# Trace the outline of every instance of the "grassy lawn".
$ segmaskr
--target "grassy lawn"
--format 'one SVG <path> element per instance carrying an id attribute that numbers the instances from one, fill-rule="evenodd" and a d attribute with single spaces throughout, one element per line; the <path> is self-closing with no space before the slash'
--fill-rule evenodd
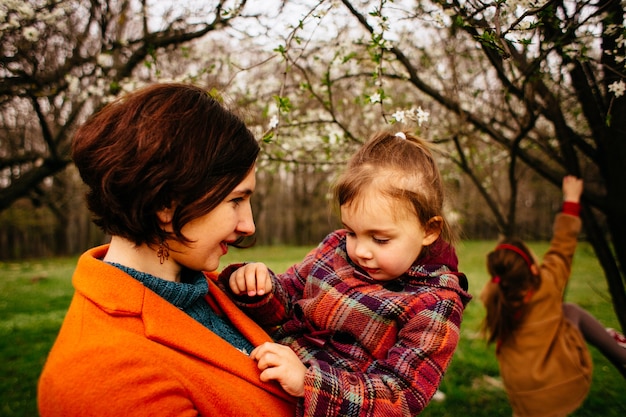
<path id="1" fill-rule="evenodd" d="M 25 261 L 17 263 L 0 263 L 0 361 L 1 365 L 0 378 L 0 416 L 36 416 L 36 382 L 48 352 L 55 338 L 72 296 L 70 278 L 76 262 L 74 258 L 34 261 Z"/>
<path id="2" fill-rule="evenodd" d="M 53 342 L 72 295 L 70 278 L 77 258 L 56 259 L 0 263 L 0 400 L 0 416 L 36 416 L 36 382 L 48 351 Z M 484 264 L 485 254 L 494 246 L 494 242 L 462 242 L 458 247 L 461 270 L 467 274 L 470 282 L 470 291 L 476 298 L 467 306 L 462 329 L 462 338 L 456 354 L 441 386 L 447 397 L 445 401 L 439 403 L 431 402 L 422 416 L 511 416 L 511 411 L 501 386 L 492 346 L 488 348 L 478 333 L 484 311 L 476 297 L 487 278 Z M 581 305 L 610 327 L 617 327 L 617 321 L 613 313 L 604 277 L 589 245 L 581 244 L 576 254 L 573 275 L 566 299 Z M 573 416 L 626 416 L 626 382 L 593 347 L 594 371 L 592 389 L 586 401 Z M 273 270 L 282 271 L 302 258 L 310 248 L 292 247 L 260 247 L 244 250 L 232 250 L 224 259 L 223 264 L 243 260 L 257 260 L 266 262 Z M 547 247 L 546 242 L 530 245 L 540 255 Z"/>

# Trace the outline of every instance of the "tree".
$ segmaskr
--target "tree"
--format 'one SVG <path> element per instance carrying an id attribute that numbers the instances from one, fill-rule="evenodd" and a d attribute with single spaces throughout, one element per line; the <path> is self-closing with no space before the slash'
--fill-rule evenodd
<path id="1" fill-rule="evenodd" d="M 381 118 L 387 122 L 405 121 L 409 115 L 419 122 L 430 116 L 432 121 L 427 128 L 418 123 L 415 130 L 447 148 L 447 156 L 469 177 L 487 203 L 502 234 L 515 234 L 517 195 L 522 170 L 531 170 L 548 183 L 559 186 L 563 175 L 574 174 L 585 179 L 582 216 L 585 230 L 603 268 L 621 328 L 626 328 L 626 222 L 622 221 L 626 208 L 626 171 L 622 168 L 626 155 L 626 96 L 624 5 L 620 0 L 552 1 L 473 1 L 447 0 L 423 2 L 381 0 L 375 4 L 344 0 L 332 2 L 312 2 L 279 49 L 284 59 L 286 71 L 299 87 L 285 90 L 281 100 L 295 107 L 314 98 L 319 103 L 312 119 L 324 119 L 334 126 L 346 143 L 361 136 L 351 120 L 350 103 L 357 103 L 362 109 L 361 123 Z M 494 197 L 494 184 L 506 177 L 509 196 L 505 205 Z M 319 26 L 327 29 L 321 37 L 314 32 Z M 286 123 L 278 128 L 289 133 L 291 125 Z"/>
<path id="2" fill-rule="evenodd" d="M 250 113 L 249 121 L 256 129 L 273 120 L 262 136 L 265 142 L 260 166 L 264 168 L 276 163 L 311 176 L 317 184 L 302 184 L 300 190 L 321 193 L 324 174 L 331 178 L 335 167 L 380 123 L 412 122 L 415 131 L 437 145 L 437 149 L 471 181 L 493 215 L 494 223 L 503 235 L 514 234 L 519 223 L 519 199 L 531 173 L 556 187 L 567 172 L 585 178 L 583 219 L 586 232 L 604 270 L 619 321 L 626 329 L 626 226 L 621 217 L 626 211 L 626 171 L 620 168 L 626 156 L 626 96 L 624 5 L 620 0 L 515 0 L 347 1 L 277 1 L 248 17 L 241 14 L 246 1 L 214 1 L 194 15 L 180 6 L 167 10 L 145 0 L 6 0 L 0 8 L 3 53 L 0 66 L 0 211 L 23 196 L 51 205 L 58 200 L 44 197 L 51 188 L 52 175 L 67 167 L 70 135 L 80 121 L 131 83 L 148 82 L 165 75 L 207 81 L 221 87 L 226 86 Z M 192 47 L 208 49 L 200 42 L 209 31 L 221 34 L 230 27 L 237 44 L 225 42 L 208 63 L 190 52 Z M 267 49 L 274 47 L 282 61 L 274 60 Z M 225 76 L 212 71 L 218 65 Z"/>
<path id="3" fill-rule="evenodd" d="M 69 151 L 72 132 L 88 115 L 125 89 L 155 79 L 161 72 L 159 57 L 168 52 L 181 49 L 191 41 L 201 39 L 211 32 L 222 31 L 240 16 L 247 0 L 208 1 L 200 10 L 191 11 L 185 2 L 177 2 L 176 7 L 145 0 L 6 0 L 0 6 L 1 55 L 0 60 L 0 212 L 21 198 L 28 197 L 36 203 L 43 201 L 54 204 L 55 199 L 41 198 L 51 189 L 51 179 L 70 164 Z M 57 206 L 52 212 L 61 212 Z"/>

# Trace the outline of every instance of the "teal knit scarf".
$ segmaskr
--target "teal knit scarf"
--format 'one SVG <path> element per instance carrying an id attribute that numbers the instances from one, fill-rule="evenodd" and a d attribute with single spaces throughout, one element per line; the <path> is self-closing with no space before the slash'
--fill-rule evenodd
<path id="1" fill-rule="evenodd" d="M 244 353 L 249 354 L 254 347 L 230 322 L 216 314 L 204 298 L 208 293 L 208 281 L 202 272 L 185 270 L 181 276 L 181 282 L 168 281 L 140 271 L 115 263 L 109 263 L 140 281 L 145 286 L 178 308 Z"/>

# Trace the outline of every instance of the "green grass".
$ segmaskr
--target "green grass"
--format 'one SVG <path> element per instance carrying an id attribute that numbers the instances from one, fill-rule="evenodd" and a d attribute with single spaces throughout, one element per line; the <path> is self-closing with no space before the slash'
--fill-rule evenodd
<path id="1" fill-rule="evenodd" d="M 71 276 L 77 258 L 0 263 L 0 416 L 36 416 L 36 383 L 47 354 L 53 342 L 72 295 Z M 498 369 L 492 347 L 487 347 L 478 334 L 484 311 L 476 296 L 488 278 L 485 269 L 485 254 L 494 247 L 494 242 L 462 242 L 458 247 L 461 270 L 467 274 L 474 299 L 467 307 L 464 317 L 461 342 L 441 387 L 448 397 L 441 403 L 432 402 L 421 415 L 426 416 L 511 416 L 511 411 L 498 376 Z M 616 327 L 617 323 L 600 268 L 589 245 L 581 243 L 576 254 L 573 273 L 566 299 L 581 305 L 608 326 Z M 587 400 L 573 416 L 626 416 L 626 382 L 599 352 L 591 348 L 594 364 L 593 385 Z M 310 248 L 296 247 L 259 247 L 243 250 L 231 250 L 221 264 L 245 260 L 265 261 L 274 271 L 282 271 L 302 258 Z M 546 242 L 530 245 L 540 255 L 547 247 Z"/>
<path id="2" fill-rule="evenodd" d="M 1 365 L 0 380 L 0 416 L 36 416 L 36 382 L 48 352 L 55 338 L 72 296 L 70 278 L 76 262 L 75 258 L 0 263 L 0 361 Z"/>

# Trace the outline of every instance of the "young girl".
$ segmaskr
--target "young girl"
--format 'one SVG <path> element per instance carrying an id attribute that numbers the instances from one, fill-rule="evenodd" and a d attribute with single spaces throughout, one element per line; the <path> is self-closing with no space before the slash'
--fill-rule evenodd
<path id="1" fill-rule="evenodd" d="M 554 236 L 541 264 L 537 263 L 528 247 L 516 239 L 503 240 L 487 257 L 487 269 L 492 278 L 485 286 L 480 296 L 486 307 L 485 329 L 490 343 L 497 343 L 496 353 L 502 378 L 515 416 L 564 416 L 578 408 L 586 397 L 591 383 L 592 364 L 585 340 L 598 348 L 626 376 L 626 351 L 610 333 L 590 314 L 576 305 L 563 302 L 563 295 L 569 278 L 578 235 L 581 229 L 581 221 L 578 216 L 583 185 L 582 180 L 566 175 L 562 185 L 564 200 L 562 213 L 557 214 L 554 225 Z"/>
<path id="2" fill-rule="evenodd" d="M 275 326 L 271 334 L 277 343 L 266 343 L 255 349 L 250 356 L 257 360 L 263 381 L 277 380 L 287 392 L 302 399 L 298 405 L 298 415 L 321 416 L 413 416 L 421 412 L 435 393 L 459 341 L 459 328 L 464 308 L 470 298 L 465 276 L 457 271 L 457 257 L 449 241 L 450 232 L 443 215 L 443 187 L 438 169 L 427 146 L 420 140 L 405 132 L 395 134 L 383 132 L 376 135 L 355 154 L 333 190 L 345 228 L 330 234 L 300 263 L 293 266 L 284 274 L 275 275 L 262 264 L 233 265 L 224 270 L 220 277 L 244 310 L 267 328 Z"/>

